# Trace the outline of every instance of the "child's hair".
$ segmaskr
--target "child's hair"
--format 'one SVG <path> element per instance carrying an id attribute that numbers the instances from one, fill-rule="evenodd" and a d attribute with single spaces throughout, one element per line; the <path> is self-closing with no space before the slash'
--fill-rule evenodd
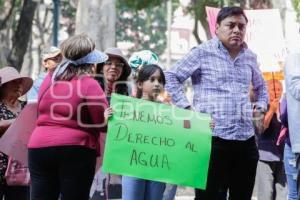
<path id="1" fill-rule="evenodd" d="M 136 83 L 142 83 L 148 80 L 151 76 L 152 75 L 158 70 L 160 74 L 161 82 L 163 85 L 164 87 L 166 82 L 165 76 L 163 71 L 158 65 L 154 64 L 148 64 L 150 65 L 145 65 L 138 73 Z M 137 88 L 137 92 L 136 97 L 141 99 L 143 91 L 139 88 Z"/>
<path id="2" fill-rule="evenodd" d="M 85 56 L 91 52 L 95 49 L 95 44 L 93 40 L 87 35 L 83 33 L 83 34 L 76 35 L 69 38 L 62 42 L 61 47 L 62 55 L 66 58 L 70 60 L 76 60 Z M 68 68 L 66 69 L 64 73 L 60 75 L 57 79 L 60 80 L 65 80 L 69 81 L 70 80 L 75 76 L 76 76 L 87 73 L 88 74 L 92 74 L 93 72 L 92 70 L 93 64 L 83 64 L 79 65 L 69 64 Z"/>

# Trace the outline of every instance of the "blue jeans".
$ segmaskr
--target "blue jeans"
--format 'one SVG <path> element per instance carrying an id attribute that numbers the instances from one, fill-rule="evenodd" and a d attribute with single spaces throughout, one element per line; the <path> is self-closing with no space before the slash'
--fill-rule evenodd
<path id="1" fill-rule="evenodd" d="M 132 177 L 124 176 L 122 178 L 122 199 L 125 200 L 162 200 L 164 191 L 165 189 L 165 183 L 141 179 Z"/>
<path id="2" fill-rule="evenodd" d="M 166 184 L 166 186 L 163 197 L 163 200 L 174 200 L 175 198 L 177 187 L 177 185 L 170 184 Z"/>
<path id="3" fill-rule="evenodd" d="M 295 155 L 292 151 L 291 146 L 289 146 L 286 142 L 284 150 L 284 163 L 285 171 L 287 179 L 288 189 L 288 200 L 297 200 L 297 177 L 296 160 Z"/>

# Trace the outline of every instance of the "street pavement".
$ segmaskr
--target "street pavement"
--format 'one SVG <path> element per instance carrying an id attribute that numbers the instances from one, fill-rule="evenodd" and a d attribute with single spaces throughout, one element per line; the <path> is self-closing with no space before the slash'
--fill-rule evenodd
<path id="1" fill-rule="evenodd" d="M 189 187 L 178 187 L 177 190 L 175 200 L 194 200 L 194 189 Z M 257 200 L 256 196 L 254 196 L 256 192 L 256 188 L 254 188 L 254 192 L 253 195 L 252 200 Z"/>

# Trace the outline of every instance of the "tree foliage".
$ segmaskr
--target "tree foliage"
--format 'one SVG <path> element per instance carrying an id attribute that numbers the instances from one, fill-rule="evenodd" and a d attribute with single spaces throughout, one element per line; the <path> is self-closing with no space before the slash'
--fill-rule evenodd
<path id="1" fill-rule="evenodd" d="M 130 53 L 141 50 L 146 49 L 152 50 L 158 54 L 162 54 L 166 47 L 166 34 L 167 24 L 166 20 L 167 16 L 167 12 L 166 1 L 153 0 L 151 1 L 127 0 L 129 1 L 118 1 L 117 6 L 117 26 L 116 33 L 117 41 L 126 42 L 126 41 L 134 43 L 133 45 L 129 50 Z M 173 1 L 175 3 L 179 1 Z"/>
<path id="2" fill-rule="evenodd" d="M 297 12 L 297 20 L 300 21 L 300 0 L 292 0 L 292 3 L 294 7 L 296 12 Z"/>
<path id="3" fill-rule="evenodd" d="M 121 5 L 125 6 L 129 8 L 131 8 L 135 10 L 141 10 L 147 8 L 155 7 L 165 3 L 168 0 L 146 0 L 148 1 L 140 0 L 125 0 L 127 1 L 123 1 Z"/>

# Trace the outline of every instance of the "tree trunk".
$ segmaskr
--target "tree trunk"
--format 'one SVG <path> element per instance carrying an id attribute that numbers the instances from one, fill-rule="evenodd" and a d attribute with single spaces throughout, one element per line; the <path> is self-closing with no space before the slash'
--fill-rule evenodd
<path id="1" fill-rule="evenodd" d="M 26 53 L 27 48 L 30 38 L 32 30 L 32 25 L 35 11 L 38 3 L 31 0 L 24 0 L 23 5 L 21 12 L 20 17 L 17 28 L 12 40 L 12 47 L 7 59 L 9 65 L 14 67 L 19 71 L 21 70 L 25 53 Z"/>
<path id="2" fill-rule="evenodd" d="M 0 30 L 5 29 L 6 29 L 8 20 L 10 19 L 13 14 L 13 11 L 15 7 L 16 0 L 11 0 L 11 2 L 9 2 L 11 3 L 5 2 L 3 11 L 6 11 L 2 13 L 0 15 Z"/>
<path id="3" fill-rule="evenodd" d="M 116 0 L 91 0 L 87 2 L 86 0 L 78 0 L 78 7 L 76 15 L 76 28 L 75 33 L 77 34 L 85 32 L 95 41 L 96 47 L 100 50 L 104 50 L 109 47 L 112 47 L 116 45 L 116 35 L 115 31 L 116 19 Z"/>
<path id="4" fill-rule="evenodd" d="M 273 9 L 274 8 L 278 8 L 280 11 L 281 20 L 282 20 L 283 33 L 285 36 L 285 25 L 286 21 L 285 18 L 286 20 L 285 15 L 286 17 L 287 4 L 286 0 L 272 0 Z"/>
<path id="5" fill-rule="evenodd" d="M 249 5 L 248 6 L 249 0 L 240 0 L 240 7 L 244 9 L 247 9 Z"/>
<path id="6" fill-rule="evenodd" d="M 200 19 L 199 18 L 198 14 L 196 13 L 198 13 L 195 9 L 194 15 L 195 13 L 194 21 L 193 34 L 198 44 L 201 44 L 202 42 L 202 41 L 199 36 L 198 31 L 198 24 Z"/>
<path id="7" fill-rule="evenodd" d="M 267 9 L 272 8 L 272 0 L 250 0 L 250 7 L 254 9 Z"/>

